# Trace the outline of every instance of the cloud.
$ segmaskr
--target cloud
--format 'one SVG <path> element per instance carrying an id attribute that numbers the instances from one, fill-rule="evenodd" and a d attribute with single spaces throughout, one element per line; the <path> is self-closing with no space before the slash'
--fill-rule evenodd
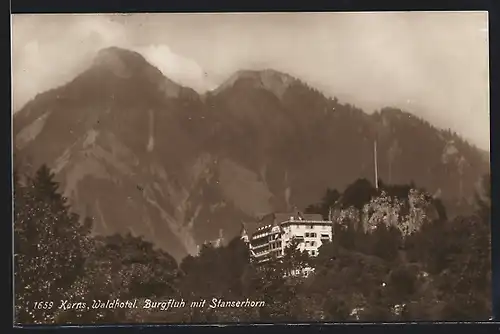
<path id="1" fill-rule="evenodd" d="M 203 92 L 215 88 L 214 83 L 210 80 L 208 75 L 201 67 L 198 63 L 191 59 L 183 57 L 173 52 L 167 45 L 162 44 L 160 45 L 152 45 L 145 47 L 138 47 L 133 49 L 142 54 L 148 62 L 156 67 L 168 78 L 180 84 L 194 89 L 199 92 Z"/>
<path id="2" fill-rule="evenodd" d="M 143 41 L 135 41 L 130 39 L 128 29 L 122 24 L 113 20 L 113 16 L 93 15 L 24 15 L 13 17 L 13 41 L 12 45 L 13 57 L 13 112 L 17 111 L 27 102 L 39 93 L 67 83 L 80 73 L 90 66 L 92 59 L 100 49 L 111 46 L 118 46 L 139 52 L 153 65 L 157 67 L 166 76 L 180 84 L 191 87 L 199 91 L 204 91 L 212 86 L 207 77 L 204 70 L 194 61 L 175 53 L 166 44 L 152 45 L 144 45 Z"/>
<path id="3" fill-rule="evenodd" d="M 482 147 L 489 148 L 489 114 L 487 13 L 441 13 L 400 13 L 303 13 L 233 14 L 177 14 L 79 15 L 13 15 L 13 90 L 15 111 L 38 93 L 64 84 L 86 68 L 99 49 L 114 45 L 138 51 L 166 76 L 182 85 L 191 87 L 200 92 L 213 89 L 238 70 L 272 68 L 298 77 L 327 94 L 356 105 L 368 112 L 390 105 L 403 108 L 439 127 L 451 128 Z"/>
<path id="4" fill-rule="evenodd" d="M 99 49 L 116 43 L 126 45 L 127 41 L 122 27 L 98 16 L 81 16 L 75 17 L 49 15 L 45 16 L 14 16 L 13 21 L 13 103 L 14 110 L 16 111 L 29 100 L 39 93 L 63 84 L 71 80 L 88 66 L 93 56 Z"/>

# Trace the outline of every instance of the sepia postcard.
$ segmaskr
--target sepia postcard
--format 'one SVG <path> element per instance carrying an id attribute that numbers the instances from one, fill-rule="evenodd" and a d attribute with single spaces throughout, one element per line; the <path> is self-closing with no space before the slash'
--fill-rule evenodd
<path id="1" fill-rule="evenodd" d="M 490 319 L 492 312 L 491 279 L 488 12 L 334 12 L 330 13 L 204 13 L 12 15 L 12 101 L 14 205 L 14 324 L 178 324 L 453 321 Z"/>

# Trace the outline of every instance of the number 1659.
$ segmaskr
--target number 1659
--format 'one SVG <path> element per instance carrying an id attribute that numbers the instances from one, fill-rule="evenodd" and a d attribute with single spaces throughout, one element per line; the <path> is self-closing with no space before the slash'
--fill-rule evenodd
<path id="1" fill-rule="evenodd" d="M 48 302 L 34 302 L 34 308 L 37 309 L 49 309 L 53 307 L 54 303 L 55 302 L 52 301 Z"/>

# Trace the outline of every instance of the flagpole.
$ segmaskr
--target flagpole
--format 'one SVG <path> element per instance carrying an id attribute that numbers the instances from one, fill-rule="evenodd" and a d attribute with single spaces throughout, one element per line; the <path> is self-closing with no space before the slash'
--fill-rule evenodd
<path id="1" fill-rule="evenodd" d="M 378 168 L 377 151 L 377 142 L 375 138 L 374 145 L 374 162 L 375 180 L 375 186 L 378 191 Z"/>

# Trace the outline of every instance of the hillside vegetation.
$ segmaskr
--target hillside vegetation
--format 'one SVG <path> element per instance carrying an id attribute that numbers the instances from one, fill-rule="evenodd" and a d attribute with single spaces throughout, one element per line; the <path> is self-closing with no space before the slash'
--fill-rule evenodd
<path id="1" fill-rule="evenodd" d="M 15 255 L 15 285 L 16 323 L 119 323 L 142 322 L 170 323 L 217 322 L 372 321 L 427 320 L 487 320 L 491 314 L 490 201 L 489 178 L 483 178 L 483 189 L 476 196 L 476 210 L 449 220 L 442 205 L 415 185 L 381 185 L 379 191 L 363 178 L 354 182 L 342 193 L 329 189 L 320 203 L 309 206 L 308 211 L 327 213 L 328 207 L 334 220 L 334 241 L 321 247 L 317 258 L 310 258 L 293 247 L 288 248 L 284 260 L 275 260 L 260 268 L 250 260 L 247 246 L 238 238 L 219 248 L 205 245 L 197 256 L 187 256 L 178 264 L 173 257 L 139 237 L 131 235 L 91 236 L 92 220 L 71 213 L 72 209 L 60 193 L 53 174 L 43 165 L 33 177 L 25 179 L 15 174 Z M 212 299 L 265 301 L 265 307 L 236 308 L 184 307 L 165 310 L 143 308 L 146 299 L 158 301 L 174 299 L 187 302 Z M 137 299 L 140 307 L 129 309 L 92 309 L 93 300 L 106 300 L 115 298 L 125 301 Z M 304 266 L 314 266 L 315 272 L 306 278 L 285 274 Z M 34 301 L 56 301 L 54 305 L 34 305 Z M 69 301 L 63 308 L 58 307 L 60 299 Z M 89 308 L 81 308 L 83 301 Z"/>

